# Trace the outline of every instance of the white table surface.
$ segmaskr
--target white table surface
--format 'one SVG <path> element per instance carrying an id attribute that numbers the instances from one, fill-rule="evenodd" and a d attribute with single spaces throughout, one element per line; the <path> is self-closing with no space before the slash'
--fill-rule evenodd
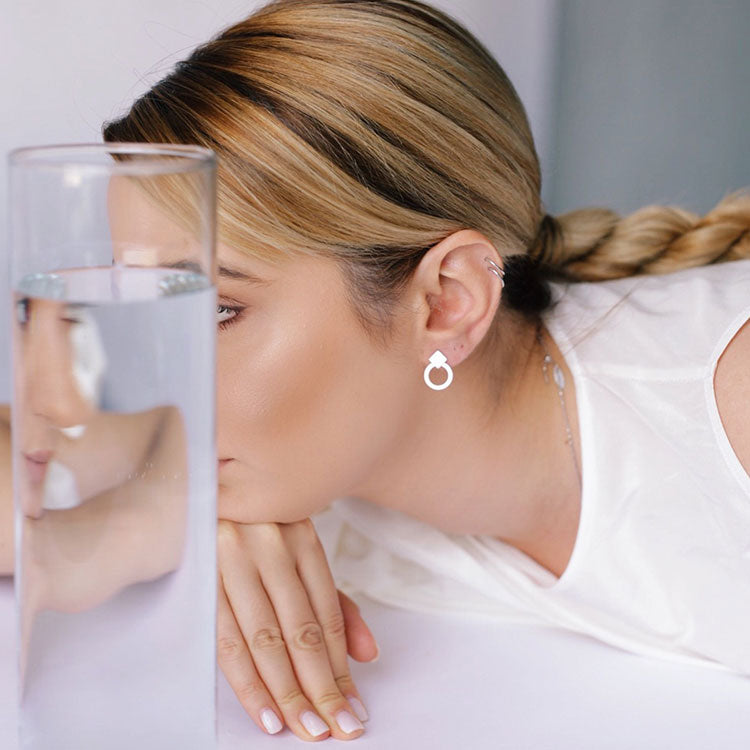
<path id="1" fill-rule="evenodd" d="M 397 610 L 358 596 L 357 601 L 381 648 L 381 657 L 374 665 L 351 662 L 353 675 L 371 715 L 365 734 L 353 742 L 360 748 L 454 750 L 492 748 L 555 750 L 659 748 L 745 750 L 750 746 L 750 678 L 631 655 L 584 637 L 554 629 L 493 623 L 450 616 L 431 616 Z M 0 577 L 0 749 L 16 750 L 14 597 L 12 579 Z M 218 749 L 299 747 L 302 742 L 286 728 L 277 736 L 266 736 L 246 715 L 219 672 L 218 709 Z"/>

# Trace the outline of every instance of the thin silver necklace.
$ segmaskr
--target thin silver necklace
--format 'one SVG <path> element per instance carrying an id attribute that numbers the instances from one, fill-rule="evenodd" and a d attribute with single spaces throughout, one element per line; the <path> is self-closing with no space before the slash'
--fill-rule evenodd
<path id="1" fill-rule="evenodd" d="M 562 411 L 564 418 L 566 437 L 565 441 L 570 447 L 578 478 L 580 487 L 582 483 L 580 466 L 574 443 L 572 431 L 569 421 L 565 398 L 565 387 L 566 383 L 564 373 L 558 364 L 549 353 L 543 338 L 540 325 L 537 329 L 536 337 L 544 352 L 544 356 L 542 367 L 544 379 L 547 384 L 550 382 L 549 373 L 550 364 L 552 367 L 552 375 L 556 388 Z"/>

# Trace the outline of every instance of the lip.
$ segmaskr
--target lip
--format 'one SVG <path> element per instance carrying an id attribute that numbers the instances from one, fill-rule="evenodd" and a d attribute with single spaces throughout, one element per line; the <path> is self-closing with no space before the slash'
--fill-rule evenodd
<path id="1" fill-rule="evenodd" d="M 235 459 L 228 458 L 224 458 L 224 459 L 221 458 L 217 460 L 220 467 L 227 465 L 229 463 Z"/>
<path id="2" fill-rule="evenodd" d="M 32 484 L 39 484 L 43 481 L 46 474 L 48 463 L 53 455 L 53 451 L 36 451 L 31 453 L 23 453 L 24 457 L 28 476 Z"/>
<path id="3" fill-rule="evenodd" d="M 38 463 L 47 463 L 51 459 L 53 455 L 53 451 L 49 450 L 38 450 L 40 451 L 28 452 L 24 452 L 23 455 L 31 461 Z"/>

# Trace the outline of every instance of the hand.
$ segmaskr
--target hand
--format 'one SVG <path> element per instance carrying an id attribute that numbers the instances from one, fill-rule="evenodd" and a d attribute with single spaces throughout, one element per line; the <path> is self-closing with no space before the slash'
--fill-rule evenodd
<path id="1" fill-rule="evenodd" d="M 358 661 L 369 661 L 377 657 L 377 647 L 354 602 L 337 590 L 311 519 L 290 523 L 240 523 L 218 520 L 218 663 L 249 716 L 270 734 L 281 729 L 284 721 L 299 738 L 310 741 L 332 736 L 343 740 L 359 737 L 364 730 L 356 716 L 367 719 L 348 669 L 347 652 Z"/>

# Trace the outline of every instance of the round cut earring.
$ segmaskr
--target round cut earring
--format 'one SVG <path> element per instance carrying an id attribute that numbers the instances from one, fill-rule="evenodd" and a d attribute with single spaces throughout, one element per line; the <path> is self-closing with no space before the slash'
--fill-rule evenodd
<path id="1" fill-rule="evenodd" d="M 436 350 L 429 359 L 429 363 L 426 367 L 424 373 L 424 380 L 427 386 L 434 390 L 442 390 L 448 387 L 451 383 L 453 379 L 453 370 L 447 362 L 447 358 L 440 350 Z M 438 384 L 433 383 L 430 378 L 430 374 L 433 369 L 441 369 L 445 369 L 447 374 L 445 382 Z"/>

